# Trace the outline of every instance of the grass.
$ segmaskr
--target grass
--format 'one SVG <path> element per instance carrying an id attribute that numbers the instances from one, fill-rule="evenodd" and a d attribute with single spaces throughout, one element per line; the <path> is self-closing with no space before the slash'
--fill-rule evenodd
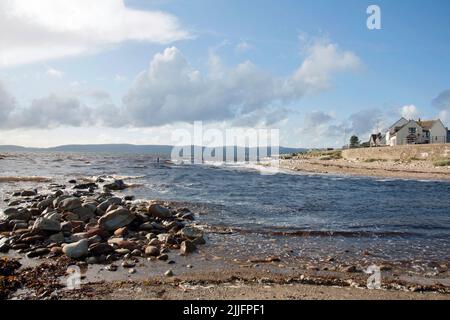
<path id="1" fill-rule="evenodd" d="M 363 160 L 363 162 L 369 163 L 381 161 L 381 162 L 385 162 L 387 161 L 386 159 L 370 158 L 368 159 Z"/>
<path id="2" fill-rule="evenodd" d="M 439 167 L 450 166 L 450 159 L 442 159 L 440 160 L 435 160 L 433 163 L 433 165 Z"/>

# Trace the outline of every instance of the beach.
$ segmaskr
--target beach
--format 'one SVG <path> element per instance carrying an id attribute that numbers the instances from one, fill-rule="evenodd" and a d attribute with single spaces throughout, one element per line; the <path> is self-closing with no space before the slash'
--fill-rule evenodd
<path id="1" fill-rule="evenodd" d="M 449 299 L 450 285 L 446 195 L 448 185 L 444 182 L 393 181 L 388 183 L 372 179 L 339 177 L 334 174 L 282 174 L 265 176 L 250 168 L 178 165 L 159 163 L 153 157 L 121 155 L 101 156 L 85 154 L 8 154 L 2 158 L 3 171 L 0 186 L 2 193 L 0 235 L 2 298 L 7 299 Z M 419 230 L 415 223 L 408 229 L 413 212 L 392 216 L 384 212 L 395 206 L 377 208 L 360 201 L 360 192 L 375 190 L 379 185 L 387 189 L 410 188 L 431 190 L 440 201 L 418 196 L 416 202 L 420 210 L 412 221 L 425 228 Z M 427 207 L 435 221 L 420 221 L 421 213 Z M 379 272 L 380 284 L 369 290 L 371 276 Z M 74 270 L 79 274 L 79 287 L 70 288 Z M 410 200 L 400 193 L 399 205 Z M 281 201 L 278 191 L 284 194 L 285 201 Z M 343 198 L 348 192 L 356 198 Z M 381 216 L 385 225 L 376 224 Z M 395 218 L 399 228 L 389 221 Z M 329 199 L 323 196 L 324 186 Z"/>
<path id="2" fill-rule="evenodd" d="M 301 172 L 325 174 L 331 174 L 357 176 L 374 177 L 399 179 L 432 180 L 441 180 L 450 181 L 450 166 L 436 166 L 433 161 L 413 159 L 403 160 L 359 159 L 361 160 L 339 158 L 335 159 L 324 156 L 298 156 L 296 157 L 291 157 L 280 160 L 280 168 Z"/>

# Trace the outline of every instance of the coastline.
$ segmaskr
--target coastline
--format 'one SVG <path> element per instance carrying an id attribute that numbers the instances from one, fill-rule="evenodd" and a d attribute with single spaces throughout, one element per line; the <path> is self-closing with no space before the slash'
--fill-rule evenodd
<path id="1" fill-rule="evenodd" d="M 322 160 L 319 158 L 294 158 L 290 159 L 284 159 L 280 160 L 280 168 L 287 170 L 299 172 L 323 174 L 343 175 L 350 176 L 370 177 L 417 180 L 427 180 L 450 181 L 450 167 L 435 167 L 431 162 L 419 160 L 405 161 L 387 161 L 375 160 L 370 162 L 366 162 L 358 160 L 332 159 Z"/>

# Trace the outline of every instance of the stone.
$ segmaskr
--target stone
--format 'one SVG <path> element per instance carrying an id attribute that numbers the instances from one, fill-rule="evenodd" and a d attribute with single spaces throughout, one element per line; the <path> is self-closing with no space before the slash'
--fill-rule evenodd
<path id="1" fill-rule="evenodd" d="M 174 275 L 173 271 L 170 269 L 168 270 L 163 274 L 167 277 L 173 277 Z"/>
<path id="2" fill-rule="evenodd" d="M 25 190 L 21 192 L 20 196 L 25 197 L 30 197 L 35 196 L 37 195 L 37 191 L 35 190 Z"/>
<path id="3" fill-rule="evenodd" d="M 81 201 L 79 198 L 75 197 L 71 197 L 63 200 L 58 204 L 58 208 L 63 211 L 72 211 L 81 207 L 82 205 Z"/>
<path id="4" fill-rule="evenodd" d="M 119 228 L 124 227 L 130 224 L 134 220 L 136 216 L 127 209 L 122 207 L 112 211 L 108 213 L 99 219 L 99 225 L 104 229 L 110 231 L 114 231 Z"/>
<path id="5" fill-rule="evenodd" d="M 64 233 L 72 233 L 73 228 L 71 223 L 66 221 L 64 222 L 62 222 L 60 226 L 61 226 L 61 231 Z"/>
<path id="6" fill-rule="evenodd" d="M 342 268 L 342 270 L 341 268 L 342 272 L 351 273 L 355 273 L 359 271 L 357 270 L 356 266 L 352 265 L 351 266 L 347 266 Z"/>
<path id="7" fill-rule="evenodd" d="M 157 204 L 151 204 L 148 209 L 148 214 L 152 217 L 156 218 L 165 219 L 172 218 L 172 215 L 170 210 L 161 206 Z"/>
<path id="8" fill-rule="evenodd" d="M 196 251 L 196 246 L 193 242 L 189 240 L 186 240 L 182 242 L 180 246 L 180 254 L 185 256 Z"/>
<path id="9" fill-rule="evenodd" d="M 181 216 L 182 219 L 191 221 L 195 220 L 195 218 L 194 214 L 190 213 L 187 213 Z"/>
<path id="10" fill-rule="evenodd" d="M 83 190 L 92 189 L 98 189 L 98 185 L 95 183 L 85 183 L 83 184 L 78 184 L 73 187 L 73 189 Z"/>
<path id="11" fill-rule="evenodd" d="M 160 241 L 156 238 L 154 238 L 150 240 L 148 244 L 149 245 L 156 246 L 160 245 Z"/>
<path id="12" fill-rule="evenodd" d="M 123 227 L 118 229 L 114 232 L 114 236 L 119 237 L 123 237 L 127 235 L 128 233 L 128 229 L 127 227 Z"/>
<path id="13" fill-rule="evenodd" d="M 41 248 L 34 250 L 27 253 L 26 256 L 29 258 L 34 258 L 43 256 L 48 254 L 51 251 L 47 248 Z"/>
<path id="14" fill-rule="evenodd" d="M 159 248 L 154 246 L 147 246 L 145 249 L 145 255 L 147 256 L 151 256 L 155 257 L 159 256 L 160 252 Z"/>
<path id="15" fill-rule="evenodd" d="M 42 200 L 42 201 L 38 203 L 38 207 L 40 210 L 44 210 L 48 208 L 49 207 L 53 207 L 53 200 L 55 199 L 51 198 L 46 198 L 48 199 Z"/>
<path id="16" fill-rule="evenodd" d="M 132 256 L 136 256 L 137 257 L 142 256 L 142 252 L 138 249 L 136 249 L 132 251 L 131 254 Z"/>
<path id="17" fill-rule="evenodd" d="M 36 220 L 33 226 L 33 230 L 39 231 L 58 232 L 60 231 L 61 227 L 60 223 L 58 221 L 42 217 Z"/>
<path id="18" fill-rule="evenodd" d="M 107 200 L 101 203 L 97 208 L 103 211 L 105 213 L 109 206 L 114 204 L 119 205 L 122 203 L 122 199 L 118 197 L 112 197 Z"/>
<path id="19" fill-rule="evenodd" d="M 116 249 L 115 252 L 116 253 L 123 256 L 129 254 L 130 252 L 130 250 L 122 248 L 118 248 L 120 249 Z"/>
<path id="20" fill-rule="evenodd" d="M 61 247 L 55 246 L 57 247 L 52 247 L 50 250 L 53 255 L 61 255 L 63 252 Z"/>
<path id="21" fill-rule="evenodd" d="M 136 263 L 126 260 L 128 261 L 124 261 L 122 264 L 122 267 L 125 268 L 132 268 L 136 266 Z"/>
<path id="22" fill-rule="evenodd" d="M 169 258 L 167 254 L 162 254 L 158 256 L 157 259 L 161 261 L 167 261 Z"/>
<path id="23" fill-rule="evenodd" d="M 173 244 L 177 243 L 176 242 L 172 234 L 168 233 L 163 233 L 158 235 L 157 234 L 157 239 L 162 243 Z"/>
<path id="24" fill-rule="evenodd" d="M 203 231 L 197 228 L 193 227 L 186 227 L 181 230 L 178 233 L 182 238 L 190 240 L 194 240 L 196 239 L 203 238 Z"/>
<path id="25" fill-rule="evenodd" d="M 67 212 L 63 214 L 63 219 L 67 221 L 79 221 L 80 219 L 80 217 L 76 214 L 72 212 Z"/>
<path id="26" fill-rule="evenodd" d="M 61 232 L 50 236 L 49 239 L 52 243 L 60 244 L 64 243 L 65 239 L 65 238 L 62 232 Z"/>
<path id="27" fill-rule="evenodd" d="M 112 253 L 115 251 L 113 247 L 110 245 L 106 243 L 97 243 L 90 246 L 89 247 L 89 253 L 95 256 L 99 256 L 104 254 L 107 255 Z"/>
<path id="28" fill-rule="evenodd" d="M 139 245 L 133 241 L 123 240 L 121 241 L 116 242 L 117 247 L 121 249 L 128 249 L 130 252 L 139 248 Z"/>
<path id="29" fill-rule="evenodd" d="M 113 272 L 117 271 L 118 267 L 117 265 L 113 264 L 110 265 L 106 267 L 105 266 L 105 270 Z"/>
<path id="30" fill-rule="evenodd" d="M 88 241 L 87 239 L 84 239 L 77 242 L 65 245 L 63 248 L 63 251 L 69 258 L 74 259 L 79 259 L 84 257 L 88 255 L 89 252 Z"/>
<path id="31" fill-rule="evenodd" d="M 103 239 L 105 239 L 109 237 L 109 233 L 101 228 L 99 227 L 93 227 L 95 228 L 91 228 L 86 232 L 86 236 L 89 238 L 96 236 L 98 236 Z"/>
<path id="32" fill-rule="evenodd" d="M 76 214 L 79 218 L 81 221 L 88 222 L 90 219 L 95 218 L 95 208 L 93 211 L 91 207 L 82 205 L 84 206 L 82 206 L 80 207 L 72 210 L 72 212 Z"/>
<path id="33" fill-rule="evenodd" d="M 30 220 L 32 216 L 30 212 L 27 209 L 14 207 L 8 207 L 3 211 L 3 215 L 6 219 L 7 220 L 17 220 L 28 221 Z"/>
<path id="34" fill-rule="evenodd" d="M 121 190 L 125 190 L 127 187 L 123 180 L 115 180 L 115 181 L 109 184 L 105 184 L 103 187 L 105 188 L 103 189 L 115 191 Z"/>
<path id="35" fill-rule="evenodd" d="M 132 268 L 130 269 L 129 269 L 128 273 L 131 274 L 135 274 L 137 272 L 136 269 Z"/>

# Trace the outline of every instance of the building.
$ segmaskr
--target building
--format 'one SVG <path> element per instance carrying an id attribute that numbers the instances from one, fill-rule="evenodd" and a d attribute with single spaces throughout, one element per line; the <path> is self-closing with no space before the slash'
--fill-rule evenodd
<path id="1" fill-rule="evenodd" d="M 386 135 L 383 135 L 380 133 L 376 134 L 372 134 L 369 140 L 369 145 L 370 147 L 374 147 L 386 145 Z"/>
<path id="2" fill-rule="evenodd" d="M 412 120 L 407 120 L 402 118 L 386 131 L 386 144 L 390 146 L 413 144 L 425 144 L 446 143 L 448 138 L 447 130 L 440 119 L 434 120 L 426 120 L 424 121 L 419 119 L 418 121 Z"/>

